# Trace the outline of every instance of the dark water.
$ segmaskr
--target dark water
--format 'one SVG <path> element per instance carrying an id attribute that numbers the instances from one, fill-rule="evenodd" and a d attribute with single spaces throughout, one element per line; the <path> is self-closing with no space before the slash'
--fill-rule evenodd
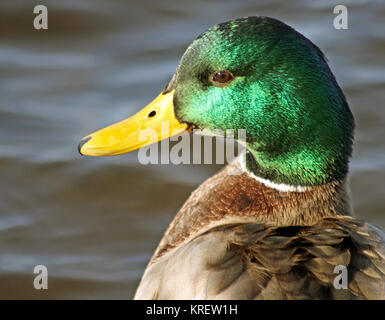
<path id="1" fill-rule="evenodd" d="M 333 70 L 348 99 L 357 123 L 355 151 L 351 164 L 351 184 L 357 216 L 385 227 L 385 41 L 385 6 L 382 1 L 348 1 L 349 30 L 333 29 L 333 1 L 230 1 L 109 1 L 93 0 L 39 1 L 49 7 L 49 30 L 37 31 L 32 28 L 34 1 L 1 0 L 0 6 L 0 298 L 131 298 L 146 264 L 170 220 L 193 189 L 206 178 L 218 170 L 218 166 L 139 165 L 136 153 L 110 158 L 88 158 L 79 156 L 76 149 L 79 139 L 92 131 L 132 114 L 154 98 L 167 82 L 187 44 L 209 26 L 236 17 L 251 15 L 270 15 L 287 22 L 319 45 L 326 54 Z M 49 273 L 49 289 L 43 292 L 32 289 L 33 267 L 39 264 L 47 265 Z"/>

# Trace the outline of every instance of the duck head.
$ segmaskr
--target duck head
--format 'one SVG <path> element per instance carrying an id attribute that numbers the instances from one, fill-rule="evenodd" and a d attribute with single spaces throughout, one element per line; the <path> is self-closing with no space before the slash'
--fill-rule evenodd
<path id="1" fill-rule="evenodd" d="M 190 44 L 183 56 L 175 73 L 165 90 L 149 105 L 133 117 L 89 135 L 80 142 L 79 149 L 81 154 L 94 156 L 119 154 L 131 151 L 194 127 L 218 131 L 246 129 L 247 169 L 255 175 L 279 184 L 298 186 L 315 186 L 344 178 L 348 170 L 348 160 L 351 154 L 354 124 L 353 118 L 343 93 L 337 83 L 320 49 L 298 32 L 278 20 L 266 17 L 249 17 L 234 20 L 214 26 L 202 34 Z M 145 141 L 138 141 L 138 132 L 147 128 L 155 130 L 159 135 Z M 170 121 L 167 133 L 161 134 L 161 121 Z"/>

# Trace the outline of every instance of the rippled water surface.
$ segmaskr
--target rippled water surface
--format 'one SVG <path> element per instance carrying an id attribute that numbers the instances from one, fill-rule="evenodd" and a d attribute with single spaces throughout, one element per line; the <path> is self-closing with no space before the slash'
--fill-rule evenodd
<path id="1" fill-rule="evenodd" d="M 197 35 L 212 25 L 236 17 L 252 15 L 268 15 L 283 20 L 311 39 L 324 51 L 336 76 L 346 95 L 357 123 L 354 155 L 351 164 L 351 186 L 357 216 L 384 227 L 385 223 L 385 33 L 385 7 L 382 1 L 346 1 L 349 11 L 349 29 L 336 31 L 332 26 L 334 1 L 171 1 L 76 0 L 46 1 L 49 12 L 49 30 L 37 31 L 32 28 L 34 1 L 1 0 L 0 8 L 0 298 L 131 298 L 146 264 L 170 220 L 190 193 L 198 184 L 218 170 L 218 166 L 139 165 L 136 153 L 110 158 L 88 158 L 79 156 L 76 149 L 79 139 L 94 130 L 126 117 L 138 110 L 156 96 L 172 75 L 185 48 Z M 32 289 L 33 267 L 39 264 L 47 265 L 49 272 L 49 289 L 43 292 Z"/>

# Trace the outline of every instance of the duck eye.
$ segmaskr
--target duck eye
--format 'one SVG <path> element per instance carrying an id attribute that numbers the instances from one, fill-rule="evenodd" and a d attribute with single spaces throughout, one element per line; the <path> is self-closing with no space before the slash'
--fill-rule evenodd
<path id="1" fill-rule="evenodd" d="M 214 73 L 212 77 L 212 81 L 215 83 L 222 84 L 226 83 L 232 80 L 233 79 L 233 75 L 228 71 L 224 70 L 220 71 L 218 71 Z"/>

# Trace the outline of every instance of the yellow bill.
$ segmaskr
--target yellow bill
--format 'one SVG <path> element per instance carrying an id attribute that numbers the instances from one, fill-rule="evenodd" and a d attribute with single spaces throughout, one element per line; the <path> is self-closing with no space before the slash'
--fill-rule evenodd
<path id="1" fill-rule="evenodd" d="M 162 93 L 143 109 L 136 114 L 127 119 L 90 134 L 81 140 L 79 144 L 79 151 L 82 155 L 95 156 L 100 156 L 117 155 L 129 152 L 181 133 L 189 128 L 188 124 L 180 122 L 175 118 L 173 100 L 174 90 L 164 94 Z"/>

